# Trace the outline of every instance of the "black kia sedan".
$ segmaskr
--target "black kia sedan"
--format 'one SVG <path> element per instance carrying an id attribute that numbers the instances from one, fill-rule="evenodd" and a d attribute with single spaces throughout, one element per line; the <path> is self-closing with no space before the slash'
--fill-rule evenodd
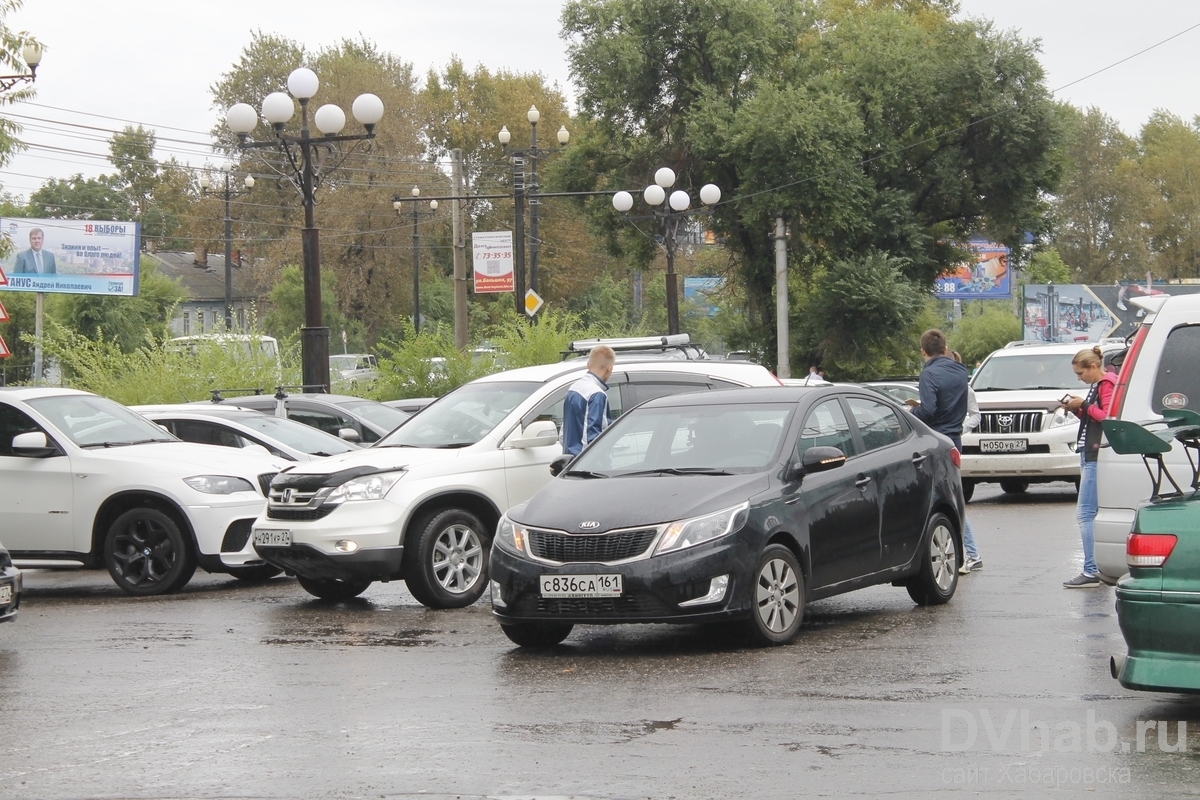
<path id="1" fill-rule="evenodd" d="M 11 621 L 15 619 L 20 603 L 20 597 L 22 589 L 22 574 L 13 564 L 8 552 L 0 544 L 0 623 Z"/>
<path id="2" fill-rule="evenodd" d="M 877 584 L 903 585 L 918 604 L 944 604 L 955 594 L 960 564 L 963 509 L 958 453 L 951 442 L 908 414 L 899 404 L 866 388 L 826 385 L 812 387 L 743 389 L 662 397 L 624 414 L 576 458 L 555 462 L 561 473 L 524 504 L 513 507 L 500 520 L 491 550 L 490 583 L 493 611 L 507 636 L 519 646 L 545 647 L 564 641 L 576 624 L 737 622 L 757 645 L 784 644 L 798 633 L 806 602 Z"/>

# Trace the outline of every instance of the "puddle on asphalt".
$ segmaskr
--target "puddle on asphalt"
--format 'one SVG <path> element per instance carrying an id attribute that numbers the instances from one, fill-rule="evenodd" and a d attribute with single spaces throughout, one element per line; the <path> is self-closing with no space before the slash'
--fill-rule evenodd
<path id="1" fill-rule="evenodd" d="M 290 636 L 265 637 L 260 640 L 262 644 L 290 646 L 306 646 L 315 644 L 331 646 L 404 647 L 421 647 L 437 644 L 431 637 L 436 632 L 431 629 L 416 629 L 392 632 L 367 631 L 362 632 L 348 631 L 343 628 L 319 628 Z"/>

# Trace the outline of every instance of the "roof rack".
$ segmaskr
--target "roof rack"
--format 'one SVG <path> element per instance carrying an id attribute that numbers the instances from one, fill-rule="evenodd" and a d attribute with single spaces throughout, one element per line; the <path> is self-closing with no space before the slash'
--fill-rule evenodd
<path id="1" fill-rule="evenodd" d="M 608 346 L 616 352 L 648 352 L 693 351 L 699 354 L 704 353 L 699 346 L 691 344 L 689 334 L 682 333 L 673 335 L 657 336 L 589 339 L 572 341 L 562 353 L 563 360 L 588 353 L 599 346 Z"/>

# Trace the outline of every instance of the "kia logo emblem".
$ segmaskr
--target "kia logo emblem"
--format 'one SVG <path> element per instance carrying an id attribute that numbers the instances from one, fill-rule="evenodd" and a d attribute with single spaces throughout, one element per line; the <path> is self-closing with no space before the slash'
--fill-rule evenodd
<path id="1" fill-rule="evenodd" d="M 578 527 L 583 530 L 593 530 L 599 528 L 601 523 L 597 521 L 586 521 L 580 523 Z"/>

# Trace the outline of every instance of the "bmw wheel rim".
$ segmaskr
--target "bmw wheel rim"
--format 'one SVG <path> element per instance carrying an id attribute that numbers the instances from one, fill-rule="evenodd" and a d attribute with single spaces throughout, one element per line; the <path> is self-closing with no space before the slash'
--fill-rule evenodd
<path id="1" fill-rule="evenodd" d="M 131 587 L 155 584 L 165 579 L 176 562 L 177 554 L 168 532 L 164 526 L 150 519 L 134 519 L 114 537 L 113 556 L 119 574 Z"/>
<path id="2" fill-rule="evenodd" d="M 776 634 L 783 633 L 791 627 L 800 611 L 799 581 L 792 567 L 784 559 L 775 558 L 768 561 L 761 569 L 757 580 L 756 601 L 760 621 L 766 629 Z"/>
<path id="3" fill-rule="evenodd" d="M 935 582 L 941 591 L 945 592 L 949 590 L 954 580 L 957 567 L 957 553 L 952 534 L 946 524 L 940 523 L 935 527 L 930 540 L 930 553 L 933 575 Z"/>
<path id="4" fill-rule="evenodd" d="M 434 543 L 432 561 L 434 577 L 443 589 L 453 594 L 461 594 L 470 590 L 479 580 L 483 570 L 484 553 L 482 543 L 476 532 L 467 525 L 451 525 L 440 533 Z"/>

